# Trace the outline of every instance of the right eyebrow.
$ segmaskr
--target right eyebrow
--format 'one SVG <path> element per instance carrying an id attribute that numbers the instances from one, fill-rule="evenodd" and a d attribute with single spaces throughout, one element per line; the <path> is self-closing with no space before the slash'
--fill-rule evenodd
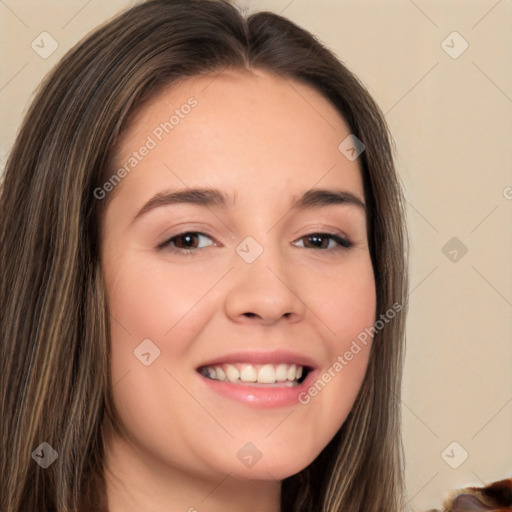
<path id="1" fill-rule="evenodd" d="M 226 208 L 228 204 L 231 205 L 234 203 L 230 200 L 227 195 L 216 189 L 193 189 L 189 188 L 187 189 L 158 193 L 147 202 L 136 215 L 132 221 L 132 223 L 148 212 L 157 208 L 180 203 L 200 205 L 201 206 L 216 206 Z"/>

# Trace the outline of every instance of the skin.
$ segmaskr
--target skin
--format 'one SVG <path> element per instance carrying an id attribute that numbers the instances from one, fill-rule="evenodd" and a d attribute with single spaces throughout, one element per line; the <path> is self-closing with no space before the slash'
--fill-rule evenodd
<path id="1" fill-rule="evenodd" d="M 190 78 L 158 95 L 142 108 L 123 137 L 112 168 L 117 169 L 143 144 L 154 129 L 192 96 L 199 102 L 117 185 L 102 226 L 102 264 L 111 315 L 111 367 L 114 402 L 127 436 L 123 437 L 106 426 L 107 492 L 110 512 L 153 511 L 279 511 L 280 481 L 310 464 L 343 424 L 354 402 L 366 371 L 371 341 L 307 404 L 264 409 L 232 400 L 207 389 L 195 370 L 202 362 L 238 349 L 289 349 L 313 358 L 321 375 L 347 350 L 359 334 L 374 323 L 376 301 L 375 283 L 368 245 L 364 209 L 347 203 L 293 211 L 294 198 L 312 188 L 346 190 L 365 201 L 359 160 L 350 161 L 337 148 L 351 131 L 330 102 L 311 87 L 255 69 Z M 210 186 L 226 193 L 236 204 L 228 207 L 176 204 L 157 208 L 132 221 L 144 204 L 159 191 Z M 184 244 L 157 250 L 157 244 L 186 231 L 205 234 L 192 240 L 193 256 L 177 252 Z M 235 248 L 249 235 L 263 248 L 263 253 L 250 265 L 240 257 Z M 160 356 L 146 367 L 133 354 L 143 339 L 150 339 L 160 350 Z M 257 446 L 263 457 L 254 465 L 246 468 L 236 454 L 248 441 Z M 318 232 L 340 234 L 350 239 L 353 247 L 346 249 L 327 236 L 319 248 L 306 236 Z"/>

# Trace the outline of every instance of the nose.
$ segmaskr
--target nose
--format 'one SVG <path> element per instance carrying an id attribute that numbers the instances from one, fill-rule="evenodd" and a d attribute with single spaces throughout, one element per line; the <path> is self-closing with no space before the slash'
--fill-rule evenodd
<path id="1" fill-rule="evenodd" d="M 243 261 L 238 261 L 236 267 L 230 274 L 230 286 L 225 302 L 226 313 L 233 321 L 247 323 L 257 323 L 261 325 L 270 325 L 279 321 L 283 318 L 290 322 L 296 322 L 301 320 L 305 314 L 306 306 L 299 294 L 300 276 L 293 273 L 290 267 L 286 270 L 284 262 L 270 254 L 270 251 L 264 251 L 262 255 L 255 261 L 249 264 Z"/>

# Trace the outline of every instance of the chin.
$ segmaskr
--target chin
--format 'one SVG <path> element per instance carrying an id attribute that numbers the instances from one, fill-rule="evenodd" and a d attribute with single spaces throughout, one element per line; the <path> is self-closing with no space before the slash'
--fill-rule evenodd
<path id="1" fill-rule="evenodd" d="M 245 480 L 272 480 L 281 481 L 300 472 L 313 462 L 323 447 L 312 447 L 308 450 L 303 449 L 299 453 L 296 446 L 284 447 L 278 444 L 272 445 L 267 439 L 267 446 L 260 449 L 250 442 L 237 451 L 235 462 L 232 456 L 226 456 L 225 452 L 216 457 L 215 461 L 219 472 L 230 474 L 234 478 Z M 221 460 L 223 461 L 222 467 L 218 467 Z"/>

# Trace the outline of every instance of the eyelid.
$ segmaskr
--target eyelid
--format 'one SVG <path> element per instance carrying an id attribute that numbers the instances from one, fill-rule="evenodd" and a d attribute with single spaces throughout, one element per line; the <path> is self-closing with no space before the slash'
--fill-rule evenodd
<path id="1" fill-rule="evenodd" d="M 214 242 L 207 247 L 222 245 L 211 236 L 203 232 L 189 229 L 183 231 L 165 239 L 165 240 L 157 245 L 156 250 L 163 250 L 167 249 L 175 253 L 188 256 L 191 256 L 198 253 L 200 249 L 206 249 L 204 248 L 197 248 L 185 249 L 174 247 L 171 244 L 174 240 L 184 235 L 191 234 L 206 237 Z M 334 233 L 330 231 L 321 230 L 312 231 L 303 235 L 294 241 L 293 246 L 298 241 L 317 235 L 318 236 L 336 241 L 336 247 L 330 249 L 326 248 L 317 248 L 312 250 L 323 252 L 331 253 L 334 251 L 346 250 L 352 248 L 353 244 L 347 236 L 341 233 Z M 304 247 L 304 249 L 309 249 L 311 248 Z"/>
<path id="2" fill-rule="evenodd" d="M 172 247 L 170 243 L 175 239 L 176 239 L 187 234 L 192 234 L 208 238 L 214 242 L 209 246 L 216 246 L 220 245 L 213 237 L 203 232 L 191 229 L 180 232 L 174 235 L 166 237 L 162 242 L 157 244 L 156 249 L 163 250 L 170 247 L 170 250 L 175 252 L 182 253 L 190 254 L 199 250 L 197 249 L 184 249 Z M 199 249 L 204 249 L 203 247 Z"/>
<path id="3" fill-rule="evenodd" d="M 326 238 L 333 240 L 337 243 L 336 247 L 330 250 L 324 249 L 320 249 L 320 251 L 329 252 L 340 250 L 344 250 L 352 248 L 353 244 L 349 238 L 344 235 L 338 233 L 334 233 L 326 231 L 315 231 L 302 236 L 297 240 L 300 240 L 317 235 Z"/>

